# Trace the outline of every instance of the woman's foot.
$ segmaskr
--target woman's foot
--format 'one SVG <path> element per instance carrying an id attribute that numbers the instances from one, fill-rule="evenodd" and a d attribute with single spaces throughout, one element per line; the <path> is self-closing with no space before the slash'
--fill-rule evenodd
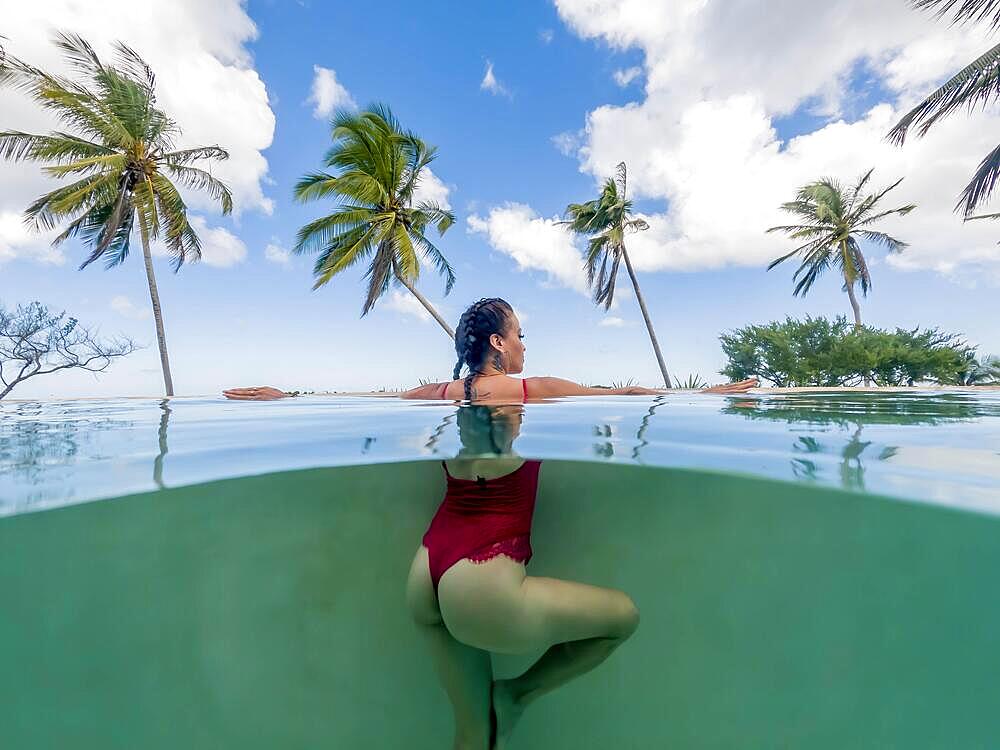
<path id="1" fill-rule="evenodd" d="M 505 750 L 514 727 L 520 719 L 525 707 L 515 696 L 511 688 L 512 680 L 495 680 L 492 687 L 492 706 L 496 716 L 497 725 L 496 744 L 491 746 L 491 750 Z"/>

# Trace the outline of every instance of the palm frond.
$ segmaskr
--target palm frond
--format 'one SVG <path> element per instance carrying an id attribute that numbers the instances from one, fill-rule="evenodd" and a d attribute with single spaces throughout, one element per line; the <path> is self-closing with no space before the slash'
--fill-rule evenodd
<path id="1" fill-rule="evenodd" d="M 57 132 L 50 135 L 38 135 L 15 131 L 2 131 L 0 135 L 0 157 L 13 161 L 53 161 L 60 164 L 70 161 L 114 154 L 115 151 L 100 144 L 91 142 L 66 133 Z"/>
<path id="2" fill-rule="evenodd" d="M 918 127 L 918 135 L 923 136 L 939 120 L 962 107 L 972 108 L 978 104 L 985 105 L 1000 95 L 1000 45 L 999 43 L 964 68 L 900 119 L 887 136 L 890 141 L 902 146 L 911 127 Z"/>
<path id="3" fill-rule="evenodd" d="M 163 165 L 166 171 L 188 189 L 205 192 L 214 200 L 219 202 L 224 215 L 231 214 L 233 207 L 232 195 L 227 185 L 213 176 L 207 171 L 194 167 L 177 164 L 166 161 Z"/>
<path id="4" fill-rule="evenodd" d="M 377 300 L 388 291 L 389 284 L 394 275 L 395 255 L 395 249 L 392 244 L 391 237 L 385 237 L 379 244 L 378 250 L 375 254 L 373 260 L 365 274 L 365 278 L 369 279 L 369 286 L 365 301 L 362 308 L 361 316 L 364 317 L 371 309 Z"/>
<path id="5" fill-rule="evenodd" d="M 856 232 L 859 236 L 875 244 L 883 246 L 889 253 L 898 253 L 910 245 L 900 240 L 896 239 L 885 233 L 875 231 L 864 230 Z"/>
<path id="6" fill-rule="evenodd" d="M 436 246 L 431 242 L 421 233 L 412 233 L 411 238 L 414 244 L 420 248 L 425 255 L 435 266 L 438 272 L 444 276 L 446 281 L 445 296 L 449 294 L 453 287 L 456 280 L 456 277 L 453 269 L 446 259 Z"/>
<path id="7" fill-rule="evenodd" d="M 201 259 L 201 247 L 200 240 L 188 220 L 186 205 L 173 183 L 161 173 L 156 173 L 149 178 L 153 189 L 160 222 L 163 228 L 162 239 L 172 257 L 172 263 L 175 273 L 191 255 L 196 260 Z"/>
<path id="8" fill-rule="evenodd" d="M 956 206 L 956 210 L 960 210 L 966 218 L 970 218 L 977 206 L 989 199 L 1000 176 L 1000 144 L 995 149 L 988 154 L 980 164 L 968 185 L 964 189 Z"/>
<path id="9" fill-rule="evenodd" d="M 210 146 L 206 146 L 167 152 L 162 155 L 162 160 L 173 165 L 187 165 L 195 161 L 203 159 L 218 160 L 222 161 L 229 159 L 229 152 L 217 145 Z"/>
<path id="10" fill-rule="evenodd" d="M 366 230 L 370 226 L 390 218 L 390 214 L 377 212 L 367 207 L 339 207 L 336 212 L 308 223 L 299 229 L 293 250 L 297 253 L 302 253 L 320 248 L 321 246 L 336 244 L 344 233 L 359 229 Z"/>
<path id="11" fill-rule="evenodd" d="M 381 240 L 385 229 L 383 224 L 375 223 L 368 226 L 360 227 L 347 231 L 328 246 L 324 252 L 319 256 L 314 267 L 314 273 L 317 277 L 312 288 L 315 289 L 327 283 L 334 276 L 352 265 L 369 254 L 377 242 Z"/>
<path id="12" fill-rule="evenodd" d="M 935 17 L 942 18 L 953 12 L 952 24 L 987 21 L 995 28 L 1000 27 L 1000 0 L 911 0 L 914 7 L 920 10 L 933 10 Z"/>
<path id="13" fill-rule="evenodd" d="M 435 226 L 440 236 L 444 234 L 456 221 L 454 213 L 445 209 L 435 202 L 429 201 L 423 201 L 410 212 L 414 226 L 423 232 L 423 228 L 429 224 Z"/>

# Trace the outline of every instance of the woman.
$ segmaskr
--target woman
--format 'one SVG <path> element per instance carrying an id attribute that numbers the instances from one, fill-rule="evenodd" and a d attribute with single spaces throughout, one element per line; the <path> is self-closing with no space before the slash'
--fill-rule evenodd
<path id="1" fill-rule="evenodd" d="M 586 387 L 557 377 L 513 378 L 524 369 L 523 333 L 513 308 L 501 298 L 480 299 L 461 315 L 455 338 L 458 360 L 451 381 L 425 385 L 400 394 L 404 398 L 465 399 L 478 404 L 459 413 L 463 450 L 456 459 L 443 462 L 448 490 L 411 563 L 406 592 L 410 612 L 429 643 L 437 673 L 452 704 L 455 718 L 454 750 L 502 750 L 524 709 L 534 700 L 599 665 L 636 630 L 640 616 L 632 599 L 622 591 L 552 578 L 527 576 L 525 566 L 531 557 L 530 528 L 541 461 L 527 461 L 510 454 L 510 446 L 519 429 L 521 408 L 484 404 L 517 403 L 536 398 L 588 395 L 650 395 L 664 392 L 635 386 L 611 389 Z M 546 652 L 523 674 L 508 680 L 493 679 L 490 652 L 516 654 L 542 651 Z M 270 399 L 287 395 L 272 388 L 226 390 L 227 398 Z M 714 393 L 741 393 L 757 384 L 754 380 L 704 390 Z M 489 424 L 482 429 L 472 429 L 477 418 Z M 462 366 L 468 366 L 467 377 L 459 379 Z"/>

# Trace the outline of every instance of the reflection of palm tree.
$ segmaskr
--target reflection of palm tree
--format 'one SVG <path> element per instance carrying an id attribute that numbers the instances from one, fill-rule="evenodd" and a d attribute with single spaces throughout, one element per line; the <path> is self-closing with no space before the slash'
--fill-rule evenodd
<path id="1" fill-rule="evenodd" d="M 612 435 L 612 430 L 610 425 L 606 423 L 599 425 L 593 425 L 593 436 L 608 438 L 605 442 L 595 442 L 593 447 L 595 454 L 604 458 L 611 458 L 614 454 L 614 447 L 611 439 Z"/>
<path id="2" fill-rule="evenodd" d="M 637 444 L 633 449 L 631 458 L 639 462 L 640 452 L 649 442 L 645 437 L 646 432 L 650 426 L 652 418 L 658 408 L 667 402 L 665 396 L 658 396 L 653 399 L 653 402 L 641 421 L 640 426 L 636 434 Z"/>
<path id="3" fill-rule="evenodd" d="M 875 425 L 932 425 L 971 422 L 984 417 L 1000 417 L 1000 405 L 980 401 L 967 394 L 938 394 L 932 397 L 895 394 L 888 398 L 872 394 L 823 395 L 821 399 L 809 394 L 790 394 L 775 398 L 742 399 L 723 408 L 722 413 L 742 416 L 747 419 L 776 421 L 799 426 L 834 426 L 850 432 L 846 442 L 838 446 L 811 435 L 798 437 L 792 448 L 797 457 L 791 459 L 792 474 L 797 478 L 809 481 L 820 481 L 822 469 L 821 456 L 839 455 L 839 483 L 844 489 L 865 491 L 865 455 L 872 443 L 861 439 L 864 427 Z M 892 459 L 899 450 L 897 446 L 885 446 L 872 460 L 881 462 Z"/>
<path id="4" fill-rule="evenodd" d="M 855 431 L 841 451 L 842 460 L 840 466 L 841 485 L 846 489 L 865 490 L 864 479 L 864 467 L 861 460 L 861 455 L 872 441 L 863 442 L 859 439 L 863 428 L 861 424 L 857 424 Z"/>
<path id="5" fill-rule="evenodd" d="M 158 456 L 154 459 L 153 476 L 153 480 L 159 489 L 163 489 L 165 485 L 162 478 L 163 472 L 163 461 L 165 456 L 168 452 L 167 437 L 167 433 L 169 418 L 171 412 L 168 399 L 161 399 L 159 406 L 161 410 L 161 414 L 158 431 Z"/>

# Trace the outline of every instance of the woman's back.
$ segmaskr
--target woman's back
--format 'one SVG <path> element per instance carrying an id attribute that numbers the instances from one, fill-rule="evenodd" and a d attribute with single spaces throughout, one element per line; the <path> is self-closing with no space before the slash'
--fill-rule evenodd
<path id="1" fill-rule="evenodd" d="M 528 400 L 528 389 L 527 380 L 503 375 L 493 375 L 491 376 L 479 376 L 472 379 L 472 387 L 476 401 L 488 401 L 519 402 Z M 465 379 L 458 379 L 444 384 L 439 397 L 456 400 L 466 399 L 465 386 Z"/>

